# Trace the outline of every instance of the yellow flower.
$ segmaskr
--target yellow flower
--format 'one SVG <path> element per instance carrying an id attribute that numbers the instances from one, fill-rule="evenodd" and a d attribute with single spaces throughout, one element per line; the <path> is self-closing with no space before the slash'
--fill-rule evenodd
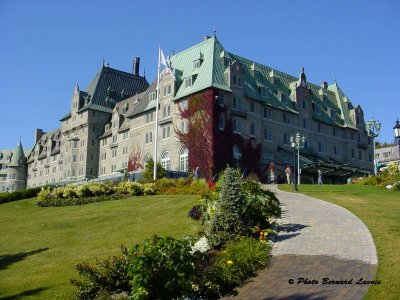
<path id="1" fill-rule="evenodd" d="M 227 263 L 229 266 L 233 265 L 233 261 L 232 260 L 228 260 Z"/>

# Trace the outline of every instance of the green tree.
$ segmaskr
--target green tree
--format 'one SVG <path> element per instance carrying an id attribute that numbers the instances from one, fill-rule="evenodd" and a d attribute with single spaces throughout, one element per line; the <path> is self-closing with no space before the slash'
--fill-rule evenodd
<path id="1" fill-rule="evenodd" d="M 152 181 L 154 177 L 154 161 L 150 158 L 148 162 L 146 163 L 144 172 L 143 172 L 142 176 L 143 180 L 148 181 Z M 160 163 L 157 163 L 157 179 L 160 179 L 165 177 L 165 171 L 162 167 Z"/>
<path id="2" fill-rule="evenodd" d="M 239 178 L 240 176 L 238 171 L 231 168 L 227 168 L 224 173 L 221 185 L 221 190 L 218 199 L 215 204 L 215 212 L 209 221 L 206 231 L 211 245 L 215 246 L 223 244 L 228 241 L 236 239 L 240 234 L 245 234 L 246 228 L 242 219 L 241 211 L 245 200 L 245 196 L 242 190 Z"/>

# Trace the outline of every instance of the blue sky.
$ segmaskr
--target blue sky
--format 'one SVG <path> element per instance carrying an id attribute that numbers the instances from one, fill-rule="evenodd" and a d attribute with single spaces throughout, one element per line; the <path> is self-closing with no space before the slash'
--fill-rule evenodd
<path id="1" fill-rule="evenodd" d="M 150 82 L 155 78 L 157 65 L 157 48 L 160 43 L 166 54 L 183 50 L 201 41 L 205 35 L 211 35 L 215 26 L 218 37 L 228 51 L 248 58 L 293 75 L 298 75 L 303 65 L 309 81 L 318 84 L 324 81 L 330 83 L 335 79 L 354 104 L 362 106 L 367 120 L 373 117 L 383 122 L 379 141 L 392 141 L 395 121 L 400 117 L 400 1 L 394 0 L 376 1 L 264 1 L 258 0 L 246 2 L 240 1 L 98 1 L 91 0 L 83 1 L 30 1 L 0 0 L 0 117 L 2 128 L 0 132 L 0 149 L 14 148 L 21 136 L 24 147 L 33 147 L 35 127 L 50 131 L 60 126 L 59 119 L 69 111 L 71 97 L 76 83 L 84 90 L 100 68 L 104 59 L 111 67 L 130 72 L 132 56 L 141 56 L 140 73 L 146 68 L 146 77 Z"/>

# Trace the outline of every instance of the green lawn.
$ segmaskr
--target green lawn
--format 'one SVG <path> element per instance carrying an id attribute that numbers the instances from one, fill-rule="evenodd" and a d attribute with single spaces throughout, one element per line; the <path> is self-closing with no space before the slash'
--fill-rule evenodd
<path id="1" fill-rule="evenodd" d="M 399 282 L 400 274 L 400 192 L 384 190 L 369 186 L 357 185 L 305 185 L 299 185 L 299 192 L 320 199 L 339 205 L 349 210 L 363 221 L 369 229 L 373 237 L 378 254 L 378 268 L 376 279 L 381 280 L 382 285 L 372 285 L 366 294 L 365 299 L 400 299 L 400 286 Z M 279 185 L 279 188 L 285 191 L 292 191 L 292 186 L 286 185 Z"/>
<path id="2" fill-rule="evenodd" d="M 0 299 L 16 299 L 22 297 L 34 299 L 71 299 L 75 288 L 69 283 L 69 279 L 78 276 L 74 266 L 82 261 L 94 262 L 94 257 L 103 259 L 116 254 L 120 253 L 120 245 L 130 246 L 154 234 L 180 238 L 186 235 L 195 233 L 200 227 L 200 222 L 187 217 L 189 209 L 198 202 L 199 197 L 188 195 L 175 195 L 163 196 L 156 196 L 138 197 L 97 203 L 79 206 L 42 208 L 37 206 L 33 199 L 22 200 L 0 205 Z"/>

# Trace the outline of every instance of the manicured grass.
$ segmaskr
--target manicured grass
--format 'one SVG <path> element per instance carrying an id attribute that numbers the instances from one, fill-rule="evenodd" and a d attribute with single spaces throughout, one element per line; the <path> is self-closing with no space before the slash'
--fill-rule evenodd
<path id="1" fill-rule="evenodd" d="M 77 278 L 78 274 L 75 268 L 76 264 L 84 261 L 94 263 L 94 257 L 103 259 L 120 253 L 120 245 L 130 246 L 154 234 L 179 238 L 196 233 L 200 226 L 200 221 L 195 221 L 188 217 L 188 212 L 193 205 L 198 204 L 199 196 L 183 195 L 137 197 L 78 206 L 60 207 L 38 207 L 35 203 L 33 198 L 0 205 L 0 299 L 16 299 L 22 297 L 29 299 L 71 299 L 75 288 L 68 282 L 72 278 Z"/>
<path id="2" fill-rule="evenodd" d="M 378 270 L 376 276 L 376 280 L 381 280 L 382 284 L 378 285 L 371 285 L 364 299 L 400 299 L 400 284 L 399 284 L 400 272 L 400 192 L 396 191 L 390 191 L 369 186 L 357 185 L 299 185 L 299 192 L 320 199 L 342 206 L 350 211 L 364 222 L 372 234 L 378 254 Z M 279 188 L 285 191 L 292 191 L 293 187 L 288 185 L 279 185 Z"/>

